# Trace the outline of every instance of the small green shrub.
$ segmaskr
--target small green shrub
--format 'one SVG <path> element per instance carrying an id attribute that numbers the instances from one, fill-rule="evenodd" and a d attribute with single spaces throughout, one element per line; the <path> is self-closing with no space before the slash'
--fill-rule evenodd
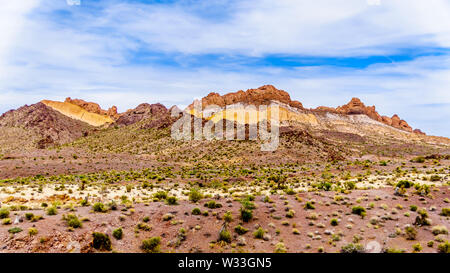
<path id="1" fill-rule="evenodd" d="M 27 220 L 31 220 L 33 218 L 34 214 L 32 213 L 25 213 L 25 217 Z"/>
<path id="2" fill-rule="evenodd" d="M 191 188 L 191 189 L 189 193 L 189 199 L 190 201 L 195 203 L 199 201 L 203 198 L 203 195 L 198 188 Z"/>
<path id="3" fill-rule="evenodd" d="M 56 215 L 57 213 L 57 208 L 53 206 L 51 207 L 49 207 L 46 212 L 47 212 L 47 215 Z"/>
<path id="4" fill-rule="evenodd" d="M 38 232 L 39 231 L 35 228 L 32 228 L 32 227 L 28 229 L 28 232 L 29 236 L 33 236 L 37 234 Z"/>
<path id="5" fill-rule="evenodd" d="M 201 211 L 200 208 L 194 208 L 191 213 L 193 214 L 191 215 L 201 215 Z"/>
<path id="6" fill-rule="evenodd" d="M 9 233 L 14 234 L 21 232 L 23 230 L 19 227 L 14 227 L 8 230 Z"/>
<path id="7" fill-rule="evenodd" d="M 253 217 L 253 215 L 252 210 L 248 209 L 245 209 L 241 207 L 240 212 L 240 216 L 242 220 L 242 221 L 247 222 L 249 222 Z"/>
<path id="8" fill-rule="evenodd" d="M 398 182 L 396 186 L 396 187 L 401 188 L 409 188 L 413 186 L 415 184 L 407 180 L 402 180 Z"/>
<path id="9" fill-rule="evenodd" d="M 259 227 L 254 233 L 254 237 L 257 239 L 263 239 L 265 232 L 265 230 L 261 227 Z"/>
<path id="10" fill-rule="evenodd" d="M 345 245 L 341 247 L 341 253 L 364 253 L 365 251 L 364 247 L 361 245 L 359 244 L 355 244 L 352 243 Z"/>
<path id="11" fill-rule="evenodd" d="M 0 219 L 8 218 L 10 213 L 11 212 L 7 209 L 5 208 L 1 208 L 3 209 L 0 209 Z"/>
<path id="12" fill-rule="evenodd" d="M 123 231 L 121 227 L 120 227 L 116 229 L 114 229 L 112 234 L 114 238 L 118 239 L 116 240 L 121 240 L 123 237 Z"/>
<path id="13" fill-rule="evenodd" d="M 97 232 L 93 232 L 93 238 L 92 245 L 95 249 L 109 251 L 111 250 L 111 241 L 108 235 L 103 233 Z"/>
<path id="14" fill-rule="evenodd" d="M 162 199 L 166 199 L 168 194 L 166 193 L 168 192 L 163 191 L 160 191 L 156 192 L 153 196 L 156 198 L 161 200 Z"/>
<path id="15" fill-rule="evenodd" d="M 311 210 L 315 209 L 315 206 L 311 203 L 313 202 L 308 201 L 304 206 L 305 209 Z"/>
<path id="16" fill-rule="evenodd" d="M 240 225 L 239 225 L 234 228 L 234 229 L 237 234 L 242 235 L 248 232 L 248 229 L 247 229 Z"/>
<path id="17" fill-rule="evenodd" d="M 355 214 L 361 216 L 363 218 L 365 217 L 366 213 L 366 209 L 363 207 L 360 206 L 356 206 L 352 208 L 352 214 Z"/>
<path id="18" fill-rule="evenodd" d="M 230 211 L 226 211 L 228 212 L 224 213 L 223 218 L 224 221 L 228 223 L 232 222 L 233 220 L 232 212 Z"/>
<path id="19" fill-rule="evenodd" d="M 330 222 L 331 226 L 337 226 L 339 222 L 338 221 L 336 218 L 333 218 L 333 220 L 332 218 Z"/>
<path id="20" fill-rule="evenodd" d="M 171 196 L 166 198 L 166 203 L 169 205 L 175 205 L 179 204 L 177 202 L 178 200 L 176 196 Z"/>
<path id="21" fill-rule="evenodd" d="M 63 217 L 63 218 L 67 223 L 69 227 L 77 228 L 81 228 L 82 227 L 82 223 L 78 218 L 76 215 L 72 214 L 68 214 L 67 216 Z"/>
<path id="22" fill-rule="evenodd" d="M 405 232 L 407 241 L 408 240 L 415 240 L 417 235 L 417 231 L 414 227 L 410 226 L 406 226 L 408 227 L 405 227 Z"/>
<path id="23" fill-rule="evenodd" d="M 99 202 L 95 203 L 93 206 L 93 210 L 96 212 L 107 212 L 108 209 L 107 209 L 103 203 Z"/>
<path id="24" fill-rule="evenodd" d="M 225 229 L 222 229 L 220 233 L 219 234 L 219 241 L 223 241 L 229 243 L 231 243 L 231 236 L 230 232 Z"/>
<path id="25" fill-rule="evenodd" d="M 446 242 L 438 245 L 438 251 L 441 253 L 450 253 L 450 244 L 447 240 Z"/>
<path id="26" fill-rule="evenodd" d="M 217 203 L 213 200 L 210 201 L 206 203 L 205 204 L 204 206 L 210 209 L 220 208 L 223 206 L 219 203 Z"/>
<path id="27" fill-rule="evenodd" d="M 440 215 L 450 217 L 450 208 L 442 208 Z"/>
<path id="28" fill-rule="evenodd" d="M 152 237 L 152 238 L 144 240 L 141 246 L 142 250 L 148 253 L 156 253 L 160 252 L 160 248 L 161 238 L 159 237 Z"/>

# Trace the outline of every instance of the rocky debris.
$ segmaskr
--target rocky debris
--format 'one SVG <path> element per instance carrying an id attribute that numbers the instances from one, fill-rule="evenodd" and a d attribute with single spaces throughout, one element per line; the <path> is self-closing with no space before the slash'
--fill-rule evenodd
<path id="1" fill-rule="evenodd" d="M 239 236 L 237 240 L 237 245 L 239 246 L 243 246 L 247 245 L 245 237 L 241 236 Z"/>
<path id="2" fill-rule="evenodd" d="M 117 111 L 117 107 L 113 106 L 107 110 L 103 110 L 99 105 L 99 104 L 92 102 L 87 102 L 83 100 L 79 99 L 72 99 L 69 97 L 65 99 L 65 103 L 70 103 L 79 106 L 89 112 L 102 115 L 108 116 L 114 119 L 115 120 L 117 120 L 120 116 Z"/>
<path id="3" fill-rule="evenodd" d="M 84 136 L 93 129 L 93 127 L 84 122 L 70 118 L 54 110 L 42 103 L 37 103 L 30 106 L 26 105 L 15 110 L 11 110 L 0 116 L 0 127 L 17 127 L 33 131 L 38 134 L 41 139 L 35 145 L 39 148 L 45 148 L 54 144 L 63 144 Z"/>
<path id="4" fill-rule="evenodd" d="M 230 105 L 240 103 L 248 104 L 257 106 L 262 105 L 269 105 L 273 101 L 277 101 L 291 106 L 299 109 L 303 109 L 303 105 L 297 101 L 292 101 L 289 94 L 285 91 L 276 89 L 273 85 L 265 85 L 255 89 L 250 89 L 246 91 L 241 90 L 233 93 L 229 93 L 225 95 L 221 96 L 220 94 L 213 92 L 209 94 L 201 100 L 203 109 L 209 105 L 216 105 L 220 107 L 225 107 L 226 105 Z M 192 109 L 194 104 L 188 105 L 188 109 Z"/>

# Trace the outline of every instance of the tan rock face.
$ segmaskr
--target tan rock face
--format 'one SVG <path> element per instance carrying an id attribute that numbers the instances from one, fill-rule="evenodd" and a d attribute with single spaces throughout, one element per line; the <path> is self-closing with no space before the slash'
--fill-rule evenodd
<path id="1" fill-rule="evenodd" d="M 115 106 L 112 107 L 107 110 L 103 110 L 99 105 L 99 104 L 91 102 L 87 102 L 83 100 L 79 99 L 71 99 L 69 96 L 65 101 L 66 103 L 70 103 L 79 106 L 89 112 L 92 113 L 108 116 L 116 120 L 117 119 L 119 118 L 119 114 L 117 112 L 117 107 Z"/>
<path id="2" fill-rule="evenodd" d="M 204 108 L 209 105 L 216 105 L 220 107 L 224 107 L 228 105 L 239 103 L 249 104 L 257 106 L 262 105 L 269 105 L 272 100 L 281 102 L 287 104 L 291 106 L 299 109 L 303 109 L 303 105 L 297 101 L 292 101 L 289 94 L 285 91 L 276 89 L 273 85 L 266 85 L 260 87 L 256 89 L 250 89 L 246 91 L 241 90 L 233 93 L 229 93 L 223 96 L 217 93 L 211 93 L 202 99 L 202 107 Z M 193 104 L 187 107 L 192 109 Z"/>

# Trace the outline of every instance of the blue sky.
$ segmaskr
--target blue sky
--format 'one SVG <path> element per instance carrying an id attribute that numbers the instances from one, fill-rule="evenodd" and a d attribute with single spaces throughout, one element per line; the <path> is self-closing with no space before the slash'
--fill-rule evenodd
<path id="1" fill-rule="evenodd" d="M 144 102 L 185 106 L 211 92 L 227 93 L 272 84 L 289 92 L 292 98 L 301 101 L 305 107 L 336 106 L 346 103 L 353 97 L 359 97 L 368 105 L 376 105 L 380 114 L 390 116 L 396 113 L 413 126 L 433 135 L 450 136 L 450 2 L 445 0 L 380 0 L 378 5 L 375 0 L 239 0 L 187 0 L 183 1 L 143 0 L 81 0 L 80 5 L 69 5 L 67 0 L 23 0 L 5 2 L 0 11 L 0 113 L 25 104 L 31 104 L 43 99 L 63 100 L 69 96 L 99 102 L 104 109 L 116 104 L 121 112 Z"/>

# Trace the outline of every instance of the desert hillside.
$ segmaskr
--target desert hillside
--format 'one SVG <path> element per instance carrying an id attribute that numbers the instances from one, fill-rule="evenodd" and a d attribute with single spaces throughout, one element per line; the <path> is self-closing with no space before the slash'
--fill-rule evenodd
<path id="1" fill-rule="evenodd" d="M 382 115 L 356 98 L 344 106 L 307 109 L 299 101 L 292 101 L 289 94 L 272 86 L 221 95 L 213 92 L 202 99 L 203 107 L 195 110 L 195 102 L 183 111 L 174 106 L 170 108 L 158 103 L 143 103 L 123 113 L 118 113 L 115 107 L 105 110 L 95 103 L 69 98 L 63 102 L 47 101 L 9 111 L 0 117 L 0 246 L 3 252 L 343 252 L 448 252 L 450 161 L 450 139 L 443 137 L 428 136 L 395 115 L 390 118 Z M 239 140 L 173 139 L 171 126 L 185 118 L 189 125 L 212 123 L 216 126 L 243 126 L 247 133 L 249 126 L 268 121 L 276 104 L 280 110 L 279 144 L 276 150 L 268 152 L 259 149 L 265 140 Z M 208 108 L 211 104 L 219 107 L 212 114 Z M 190 136 L 195 133 L 195 127 L 185 132 Z M 266 107 L 249 109 L 249 105 Z"/>

